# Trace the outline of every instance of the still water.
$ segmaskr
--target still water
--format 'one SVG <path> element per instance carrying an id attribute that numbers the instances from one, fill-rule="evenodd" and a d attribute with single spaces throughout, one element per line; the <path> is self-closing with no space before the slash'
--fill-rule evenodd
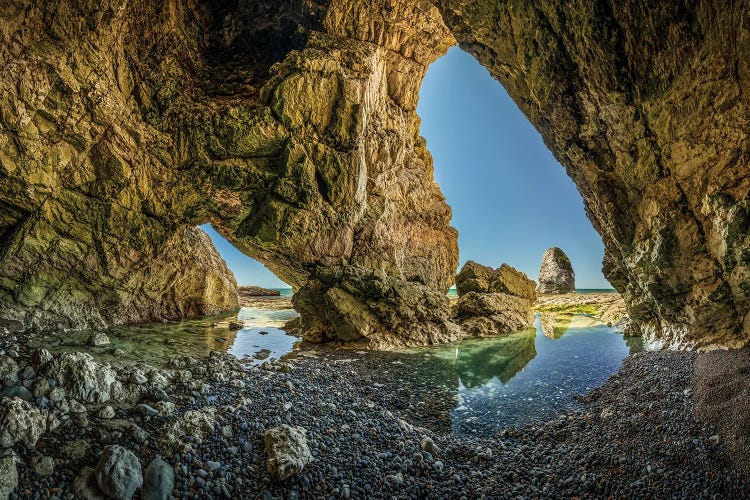
<path id="1" fill-rule="evenodd" d="M 508 426 L 555 419 L 562 411 L 579 409 L 580 405 L 573 397 L 600 385 L 611 375 L 619 370 L 623 359 L 629 354 L 642 349 L 640 339 L 625 338 L 614 329 L 606 326 L 585 314 L 556 318 L 553 329 L 549 318 L 543 330 L 541 319 L 538 315 L 533 328 L 497 338 L 467 340 L 456 345 L 410 351 L 413 358 L 409 363 L 413 370 L 406 379 L 407 383 L 426 384 L 452 392 L 453 397 L 446 398 L 449 402 L 450 427 L 453 434 L 484 435 Z M 422 392 L 423 387 L 413 386 L 414 392 Z"/>
<path id="2" fill-rule="evenodd" d="M 113 363 L 128 362 L 139 362 L 163 367 L 172 357 L 188 355 L 197 358 L 208 356 L 211 351 L 228 352 L 250 364 L 259 364 L 266 360 L 277 359 L 292 351 L 299 338 L 287 335 L 281 328 L 286 322 L 297 317 L 298 313 L 292 309 L 273 310 L 253 308 L 241 308 L 238 314 L 234 314 L 168 323 L 156 323 L 115 327 L 104 330 L 110 341 L 109 345 L 97 347 L 89 346 L 87 341 L 92 331 L 73 331 L 65 333 L 49 333 L 34 337 L 29 343 L 32 348 L 43 347 L 51 351 L 84 351 L 90 353 L 100 360 Z M 229 329 L 229 322 L 238 320 L 244 324 L 243 328 L 236 330 Z"/>
<path id="3" fill-rule="evenodd" d="M 463 435 L 484 435 L 509 426 L 555 419 L 561 412 L 580 408 L 574 397 L 602 384 L 609 376 L 618 371 L 625 356 L 642 349 L 640 339 L 627 338 L 587 315 L 546 315 L 537 317 L 533 328 L 494 338 L 472 339 L 451 345 L 388 353 L 357 353 L 363 356 L 375 356 L 382 361 L 377 370 L 390 391 L 416 402 L 419 413 L 438 422 L 440 429 Z M 97 347 L 89 346 L 87 340 L 91 332 L 80 331 L 36 336 L 30 340 L 30 347 L 44 347 L 53 351 L 88 351 L 100 360 L 112 362 L 141 362 L 163 367 L 174 355 L 206 356 L 212 351 L 229 352 L 251 365 L 277 359 L 293 351 L 300 339 L 286 334 L 282 326 L 299 315 L 292 309 L 241 308 L 239 314 L 173 323 L 139 325 L 106 329 L 111 345 Z M 239 330 L 229 329 L 229 322 L 239 320 L 245 325 Z"/>

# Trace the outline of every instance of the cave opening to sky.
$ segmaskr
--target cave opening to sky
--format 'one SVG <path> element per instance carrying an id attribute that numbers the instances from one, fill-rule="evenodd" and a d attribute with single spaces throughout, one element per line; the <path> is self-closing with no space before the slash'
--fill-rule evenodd
<path id="1" fill-rule="evenodd" d="M 418 111 L 421 121 L 421 135 L 425 137 L 434 161 L 435 177 L 453 211 L 452 225 L 459 231 L 460 268 L 469 259 L 495 268 L 504 262 L 524 272 L 535 281 L 545 249 L 554 246 L 562 248 L 570 258 L 575 271 L 577 288 L 602 289 L 612 288 L 601 273 L 604 244 L 586 216 L 582 199 L 573 182 L 545 145 L 540 135 L 511 99 L 505 90 L 478 61 L 457 46 L 430 66 L 421 87 Z M 240 285 L 256 285 L 271 288 L 283 288 L 288 286 L 261 263 L 239 251 L 206 224 L 203 229 L 207 231 Z"/>
<path id="2" fill-rule="evenodd" d="M 576 274 L 576 287 L 593 289 L 611 288 L 601 271 L 604 248 L 601 238 L 585 214 L 582 198 L 575 185 L 545 145 L 540 135 L 511 99 L 505 90 L 476 59 L 458 47 L 454 47 L 430 66 L 421 87 L 418 111 L 421 121 L 421 135 L 425 137 L 434 161 L 435 177 L 453 211 L 452 225 L 457 229 L 460 258 L 459 269 L 469 259 L 495 268 L 504 262 L 526 273 L 528 277 L 536 281 L 542 257 L 546 249 L 553 246 L 561 247 L 570 258 Z"/>

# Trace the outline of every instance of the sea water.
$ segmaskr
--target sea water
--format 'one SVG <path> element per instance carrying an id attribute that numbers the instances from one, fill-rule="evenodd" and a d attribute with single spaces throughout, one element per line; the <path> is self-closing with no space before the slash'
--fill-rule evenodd
<path id="1" fill-rule="evenodd" d="M 433 396 L 443 392 L 445 400 L 449 401 L 450 428 L 453 433 L 464 435 L 484 435 L 505 427 L 554 419 L 562 412 L 582 408 L 573 396 L 585 393 L 605 382 L 609 376 L 618 371 L 624 358 L 629 354 L 643 349 L 639 339 L 625 338 L 613 328 L 606 326 L 587 315 L 576 315 L 561 322 L 565 326 L 554 328 L 555 335 L 545 336 L 538 315 L 533 328 L 498 337 L 467 340 L 454 345 L 412 350 L 409 355 L 416 357 L 408 364 L 413 368 L 406 384 L 432 384 L 437 390 Z M 414 393 L 430 394 L 424 388 L 413 386 Z"/>

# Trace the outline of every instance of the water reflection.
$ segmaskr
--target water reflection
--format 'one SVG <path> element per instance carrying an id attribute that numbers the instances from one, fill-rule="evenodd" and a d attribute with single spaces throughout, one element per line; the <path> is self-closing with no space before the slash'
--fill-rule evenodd
<path id="1" fill-rule="evenodd" d="M 446 361 L 453 361 L 453 368 L 457 373 L 462 384 L 468 388 L 480 387 L 496 377 L 503 383 L 507 382 L 526 366 L 526 364 L 536 356 L 535 344 L 536 330 L 531 328 L 500 337 L 467 340 L 457 346 L 441 349 L 436 349 L 433 356 Z"/>
<path id="2" fill-rule="evenodd" d="M 189 355 L 197 358 L 206 356 L 212 351 L 229 352 L 251 364 L 259 363 L 266 359 L 277 359 L 291 351 L 300 339 L 288 335 L 280 328 L 288 321 L 298 316 L 295 310 L 266 310 L 251 308 L 242 308 L 238 313 L 170 323 L 156 323 L 113 327 L 104 331 L 112 343 L 106 346 L 95 347 L 89 346 L 87 341 L 92 331 L 55 332 L 38 335 L 28 340 L 31 348 L 43 347 L 54 352 L 61 351 L 86 351 L 103 361 L 114 363 L 140 362 L 163 367 L 174 355 Z M 240 319 L 245 327 L 236 331 L 229 328 L 229 322 Z M 261 356 L 255 356 L 262 351 Z"/>
<path id="3" fill-rule="evenodd" d="M 457 345 L 411 351 L 412 360 L 406 363 L 412 373 L 400 379 L 406 384 L 417 384 L 409 391 L 418 397 L 434 399 L 437 392 L 426 387 L 424 383 L 453 381 L 452 387 L 442 395 L 444 417 L 432 420 L 450 424 L 450 431 L 460 434 L 490 433 L 507 426 L 554 419 L 561 411 L 578 409 L 579 405 L 572 397 L 600 385 L 612 374 L 618 370 L 624 357 L 642 349 L 640 339 L 626 339 L 614 330 L 585 315 L 574 315 L 561 320 L 561 324 L 548 321 L 549 328 L 545 330 L 542 318 L 537 317 L 534 329 L 521 331 L 498 338 L 468 340 Z"/>

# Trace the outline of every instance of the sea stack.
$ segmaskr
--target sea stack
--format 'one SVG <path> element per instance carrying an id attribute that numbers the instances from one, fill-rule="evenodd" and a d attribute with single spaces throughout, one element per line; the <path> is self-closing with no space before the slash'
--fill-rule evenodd
<path id="1" fill-rule="evenodd" d="M 575 275 L 570 261 L 568 257 L 560 248 L 552 247 L 547 250 L 543 256 L 538 279 L 539 283 L 537 290 L 540 293 L 561 294 L 575 291 Z"/>
<path id="2" fill-rule="evenodd" d="M 523 273 L 506 264 L 496 269 L 468 261 L 458 274 L 455 281 L 459 298 L 457 306 L 457 320 L 469 336 L 478 337 L 499 335 L 529 327 L 533 322 L 534 318 L 531 308 L 536 298 L 534 282 Z"/>

